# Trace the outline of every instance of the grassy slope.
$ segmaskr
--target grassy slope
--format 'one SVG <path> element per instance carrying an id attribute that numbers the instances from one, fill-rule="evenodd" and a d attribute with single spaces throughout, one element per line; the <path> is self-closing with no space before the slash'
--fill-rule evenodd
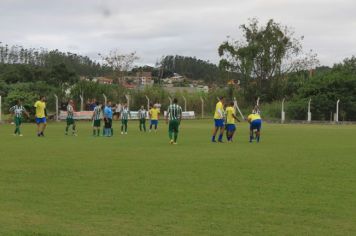
<path id="1" fill-rule="evenodd" d="M 209 144 L 211 125 L 207 121 L 184 121 L 178 147 L 169 145 L 165 127 L 162 123 L 160 132 L 140 135 L 136 129 L 136 122 L 130 122 L 128 136 L 117 135 L 113 138 L 92 138 L 89 123 L 79 123 L 79 137 L 64 137 L 62 124 L 50 124 L 46 138 L 38 138 L 33 135 L 34 125 L 27 125 L 23 128 L 25 137 L 11 137 L 12 126 L 0 125 L 0 235 L 235 235 L 240 234 L 263 235 L 344 235 L 356 233 L 356 165 L 355 126 L 265 125 L 261 144 L 248 144 L 247 124 L 241 124 L 240 134 L 234 144 Z"/>

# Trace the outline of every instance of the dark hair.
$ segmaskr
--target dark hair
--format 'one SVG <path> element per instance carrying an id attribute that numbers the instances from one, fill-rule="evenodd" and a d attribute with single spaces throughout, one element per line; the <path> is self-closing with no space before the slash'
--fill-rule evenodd
<path id="1" fill-rule="evenodd" d="M 95 105 L 96 104 L 98 106 L 100 104 L 99 101 L 96 101 Z"/>
<path id="2" fill-rule="evenodd" d="M 40 98 L 41 101 L 45 96 L 42 95 L 38 98 Z"/>
<path id="3" fill-rule="evenodd" d="M 225 98 L 222 96 L 218 98 L 221 100 Z"/>
<path id="4" fill-rule="evenodd" d="M 179 102 L 178 101 L 177 98 L 174 98 L 173 100 L 173 104 L 174 102 L 175 104 Z"/>
<path id="5" fill-rule="evenodd" d="M 230 104 L 232 106 L 236 105 L 235 104 L 234 101 L 231 101 Z"/>

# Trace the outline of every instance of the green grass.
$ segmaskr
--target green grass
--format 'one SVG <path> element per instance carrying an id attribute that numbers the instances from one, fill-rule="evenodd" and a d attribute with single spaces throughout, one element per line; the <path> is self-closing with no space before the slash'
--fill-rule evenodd
<path id="1" fill-rule="evenodd" d="M 27 124 L 23 127 L 24 138 L 11 136 L 13 125 L 0 125 L 0 235 L 356 235 L 356 126 L 288 125 L 264 125 L 261 144 L 248 143 L 248 127 L 246 123 L 239 124 L 238 133 L 234 144 L 213 144 L 209 142 L 212 123 L 205 121 L 183 121 L 178 146 L 169 145 L 165 124 L 161 123 L 159 132 L 142 134 L 137 131 L 137 122 L 129 122 L 129 135 L 123 136 L 117 132 L 113 138 L 95 138 L 91 136 L 90 123 L 78 123 L 79 137 L 64 136 L 64 123 L 50 123 L 45 138 L 35 138 L 35 126 Z"/>

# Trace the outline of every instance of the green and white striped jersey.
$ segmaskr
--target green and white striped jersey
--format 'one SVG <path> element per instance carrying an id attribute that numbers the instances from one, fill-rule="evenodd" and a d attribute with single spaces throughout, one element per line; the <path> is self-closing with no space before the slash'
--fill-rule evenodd
<path id="1" fill-rule="evenodd" d="M 128 120 L 129 117 L 131 117 L 130 110 L 129 112 L 128 108 L 123 108 L 121 112 L 121 119 L 124 120 Z"/>
<path id="2" fill-rule="evenodd" d="M 145 109 L 141 109 L 138 111 L 138 115 L 139 119 L 146 119 L 147 115 L 147 111 Z"/>
<path id="3" fill-rule="evenodd" d="M 22 105 L 16 105 L 14 106 L 9 109 L 10 111 L 10 112 L 14 113 L 15 117 L 20 118 L 22 118 L 22 114 L 27 111 L 26 110 Z"/>
<path id="4" fill-rule="evenodd" d="M 169 106 L 167 110 L 167 115 L 170 121 L 171 120 L 177 120 L 181 119 L 182 115 L 182 110 L 181 106 L 180 106 L 177 104 L 173 104 Z"/>
<path id="5" fill-rule="evenodd" d="M 96 106 L 94 109 L 93 119 L 96 120 L 100 120 L 101 118 L 101 113 L 102 111 L 100 106 Z"/>
<path id="6" fill-rule="evenodd" d="M 67 107 L 67 118 L 72 119 L 74 118 L 74 109 L 72 105 L 68 104 Z"/>

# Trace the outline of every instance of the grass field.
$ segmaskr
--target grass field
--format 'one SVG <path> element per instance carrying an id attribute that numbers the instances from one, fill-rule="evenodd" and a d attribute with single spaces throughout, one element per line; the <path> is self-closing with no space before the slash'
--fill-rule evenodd
<path id="1" fill-rule="evenodd" d="M 233 144 L 213 144 L 209 142 L 212 123 L 207 121 L 184 121 L 178 146 L 169 145 L 165 124 L 161 123 L 159 133 L 139 134 L 136 122 L 129 122 L 129 134 L 122 136 L 117 130 L 113 138 L 92 138 L 90 123 L 78 123 L 79 137 L 64 136 L 64 123 L 50 123 L 45 138 L 36 138 L 34 125 L 23 125 L 24 137 L 12 137 L 12 125 L 0 125 L 0 235 L 356 235 L 356 126 L 300 125 L 264 125 L 260 144 L 248 144 L 248 127 L 245 122 L 238 126 L 239 134 Z M 119 123 L 115 121 L 116 131 Z"/>

